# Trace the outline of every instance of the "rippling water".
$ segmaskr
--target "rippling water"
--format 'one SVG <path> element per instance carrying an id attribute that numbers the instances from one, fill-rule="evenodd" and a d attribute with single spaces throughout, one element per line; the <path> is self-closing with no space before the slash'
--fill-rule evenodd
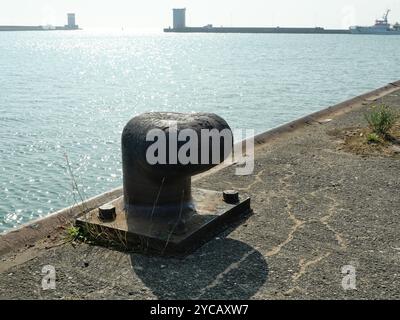
<path id="1" fill-rule="evenodd" d="M 225 118 L 233 128 L 255 129 L 257 133 L 263 131 L 400 78 L 400 37 L 335 35 L 254 35 L 190 34 L 185 35 L 159 34 L 99 33 L 81 32 L 0 32 L 0 232 L 74 203 L 80 198 L 73 186 L 67 164 L 67 157 L 83 198 L 92 196 L 121 185 L 120 134 L 125 123 L 133 116 L 144 111 L 216 112 Z"/>

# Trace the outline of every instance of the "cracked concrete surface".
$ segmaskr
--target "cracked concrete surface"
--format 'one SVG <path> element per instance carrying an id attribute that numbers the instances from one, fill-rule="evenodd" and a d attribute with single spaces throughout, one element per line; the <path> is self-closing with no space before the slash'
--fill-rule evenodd
<path id="1" fill-rule="evenodd" d="M 355 109 L 328 122 L 315 121 L 281 139 L 277 139 L 256 149 L 255 173 L 249 176 L 234 176 L 235 166 L 225 168 L 195 182 L 193 186 L 217 190 L 236 189 L 251 196 L 254 214 L 238 226 L 223 233 L 183 260 L 167 259 L 120 252 L 85 244 L 60 244 L 62 234 L 58 233 L 29 247 L 1 258 L 0 277 L 0 298 L 13 299 L 25 298 L 42 299 L 276 299 L 400 299 L 400 196 L 400 157 L 362 157 L 339 150 L 337 140 L 327 133 L 334 129 L 365 125 L 363 109 Z M 45 291 L 41 289 L 41 267 L 52 264 L 56 269 L 57 283 L 56 290 Z M 356 290 L 345 291 L 341 285 L 343 277 L 341 270 L 344 265 L 353 265 L 356 269 Z M 383 98 L 385 102 L 400 110 L 400 90 Z"/>

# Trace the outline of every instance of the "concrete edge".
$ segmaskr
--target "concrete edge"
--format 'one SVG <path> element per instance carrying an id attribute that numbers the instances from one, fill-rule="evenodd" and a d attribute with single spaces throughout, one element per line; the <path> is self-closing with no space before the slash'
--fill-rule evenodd
<path id="1" fill-rule="evenodd" d="M 60 210 L 49 215 L 24 224 L 1 235 L 0 236 L 0 256 L 4 255 L 14 250 L 22 248 L 27 244 L 29 244 L 44 238 L 59 228 L 73 222 L 76 218 L 82 214 L 92 210 L 122 195 L 122 188 L 120 187 L 89 199 L 76 205 Z"/>
<path id="2" fill-rule="evenodd" d="M 53 232 L 69 223 L 72 223 L 77 217 L 102 205 L 118 197 L 122 196 L 123 192 L 122 186 L 89 199 L 81 203 L 61 210 L 39 219 L 27 223 L 0 235 L 0 257 L 23 247 L 27 244 L 32 243 L 44 238 Z M 263 145 L 309 124 L 327 117 L 345 113 L 361 106 L 366 100 L 373 101 L 400 89 L 400 80 L 377 89 L 314 113 L 267 131 L 257 135 L 254 138 L 255 147 Z M 198 175 L 193 178 L 194 181 L 201 179 L 233 164 L 234 163 L 224 163 L 205 173 Z M 237 143 L 245 148 L 247 139 Z"/>
<path id="3" fill-rule="evenodd" d="M 357 108 L 362 107 L 365 101 L 374 101 L 380 98 L 400 89 L 400 80 L 388 84 L 382 87 L 355 97 L 335 105 L 326 108 L 274 128 L 238 142 L 234 146 L 246 153 L 246 144 L 250 139 L 254 139 L 254 148 L 256 149 L 279 138 L 282 138 L 291 133 L 307 125 L 327 119 L 328 116 L 332 117 L 349 112 Z M 236 159 L 234 157 L 233 161 L 229 161 L 229 160 L 206 172 L 198 175 L 194 177 L 194 181 L 201 179 L 234 164 Z"/>
<path id="4" fill-rule="evenodd" d="M 393 82 L 380 88 L 374 90 L 355 97 L 340 103 L 321 110 L 275 128 L 259 134 L 249 139 L 254 139 L 255 147 L 262 145 L 286 134 L 290 133 L 298 129 L 314 122 L 318 122 L 327 119 L 328 116 L 331 117 L 337 116 L 351 111 L 358 107 L 362 107 L 364 101 L 374 101 L 395 91 L 400 88 L 400 79 L 399 81 Z M 244 148 L 248 139 L 245 139 L 242 143 Z"/>

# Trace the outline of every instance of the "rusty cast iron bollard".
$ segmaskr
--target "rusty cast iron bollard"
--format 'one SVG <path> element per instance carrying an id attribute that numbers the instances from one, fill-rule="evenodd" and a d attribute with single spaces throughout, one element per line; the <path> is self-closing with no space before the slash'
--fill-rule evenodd
<path id="1" fill-rule="evenodd" d="M 101 240 L 121 243 L 125 248 L 145 253 L 155 253 L 164 256 L 186 256 L 246 215 L 251 213 L 250 198 L 233 190 L 214 190 L 198 188 L 191 188 L 191 176 L 210 169 L 227 158 L 233 150 L 233 142 L 232 131 L 223 119 L 214 114 L 148 113 L 133 118 L 125 127 L 122 134 L 122 153 L 124 196 L 112 200 L 98 210 L 93 210 L 77 219 L 77 225 L 84 227 L 91 226 L 100 231 L 98 238 Z"/>
<path id="2" fill-rule="evenodd" d="M 122 154 L 123 170 L 124 204 L 129 216 L 147 220 L 151 223 L 160 221 L 166 225 L 175 221 L 181 224 L 194 213 L 195 209 L 192 201 L 191 188 L 191 176 L 207 171 L 216 165 L 212 163 L 212 154 L 209 158 L 209 163 L 200 163 L 201 157 L 201 129 L 216 129 L 220 132 L 225 129 L 231 130 L 228 124 L 220 117 L 214 114 L 202 113 L 193 114 L 171 113 L 146 113 L 131 119 L 125 127 L 122 134 Z M 162 129 L 166 134 L 167 143 L 166 150 L 169 150 L 169 140 L 172 123 L 176 126 L 178 135 L 181 130 L 192 129 L 198 136 L 198 154 L 199 164 L 190 164 L 183 165 L 179 161 L 175 164 L 167 157 L 167 164 L 149 164 L 145 154 L 154 141 L 146 141 L 147 133 L 153 129 Z M 220 162 L 224 161 L 232 150 L 233 142 L 232 140 L 228 151 L 225 147 L 224 139 L 220 137 Z M 177 141 L 177 150 L 187 142 Z M 209 146 L 211 151 L 211 140 Z"/>

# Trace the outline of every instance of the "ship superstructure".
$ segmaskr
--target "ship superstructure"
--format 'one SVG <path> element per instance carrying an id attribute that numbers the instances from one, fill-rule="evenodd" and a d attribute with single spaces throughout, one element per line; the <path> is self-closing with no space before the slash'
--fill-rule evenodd
<path id="1" fill-rule="evenodd" d="M 400 24 L 398 23 L 392 26 L 388 21 L 388 17 L 391 10 L 387 10 L 387 11 L 382 18 L 383 19 L 378 19 L 376 20 L 374 25 L 372 26 L 356 26 L 350 27 L 350 32 L 353 34 L 365 34 L 388 35 L 400 35 Z"/>

